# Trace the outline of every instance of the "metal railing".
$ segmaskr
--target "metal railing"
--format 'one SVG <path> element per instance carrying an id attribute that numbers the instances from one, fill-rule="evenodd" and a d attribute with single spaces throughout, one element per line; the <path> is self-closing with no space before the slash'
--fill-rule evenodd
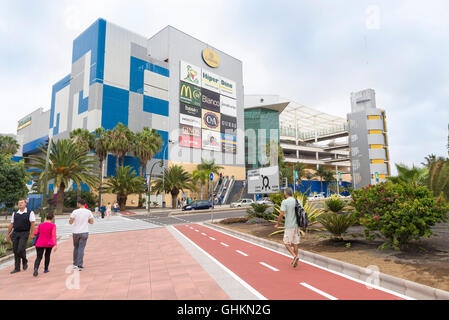
<path id="1" fill-rule="evenodd" d="M 318 138 L 320 137 L 328 135 L 335 134 L 348 131 L 348 125 L 349 124 L 345 123 L 343 124 L 334 126 L 329 128 L 312 131 L 305 132 L 298 130 L 297 134 L 299 139 L 301 140 L 305 140 L 313 138 L 315 138 L 315 134 Z M 281 125 L 280 128 L 280 136 L 294 137 L 296 138 L 295 128 L 286 127 Z"/>

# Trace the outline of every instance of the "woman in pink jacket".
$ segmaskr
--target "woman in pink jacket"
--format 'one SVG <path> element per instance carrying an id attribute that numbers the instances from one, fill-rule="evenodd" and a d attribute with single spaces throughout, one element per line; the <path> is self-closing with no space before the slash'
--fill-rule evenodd
<path id="1" fill-rule="evenodd" d="M 53 246 L 56 252 L 56 225 L 52 221 L 54 217 L 53 213 L 48 213 L 46 217 L 46 221 L 38 226 L 35 230 L 34 235 L 40 234 L 35 244 L 37 255 L 35 262 L 33 276 L 37 277 L 40 263 L 42 259 L 45 250 L 44 274 L 49 272 L 48 268 L 50 261 L 50 257 Z"/>

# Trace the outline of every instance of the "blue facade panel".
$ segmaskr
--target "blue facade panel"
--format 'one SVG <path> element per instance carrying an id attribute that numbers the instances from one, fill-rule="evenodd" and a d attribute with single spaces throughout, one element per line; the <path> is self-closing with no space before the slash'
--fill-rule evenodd
<path id="1" fill-rule="evenodd" d="M 78 106 L 78 114 L 80 114 L 84 112 L 88 111 L 88 97 L 87 97 L 83 99 L 83 91 L 82 89 L 79 93 Z"/>
<path id="2" fill-rule="evenodd" d="M 10 159 L 15 162 L 20 162 L 23 158 L 24 157 L 14 156 Z"/>
<path id="3" fill-rule="evenodd" d="M 108 155 L 107 162 L 107 176 L 116 176 L 116 157 L 112 155 Z M 125 156 L 124 166 L 129 166 L 133 168 L 135 172 L 136 175 L 139 175 L 139 158 L 135 157 L 127 156 Z M 119 159 L 119 166 L 121 166 L 121 159 Z"/>
<path id="4" fill-rule="evenodd" d="M 129 91 L 106 85 L 103 85 L 103 99 L 102 114 L 101 125 L 105 130 L 109 129 L 111 130 L 120 122 L 127 126 L 128 125 L 129 103 Z"/>
<path id="5" fill-rule="evenodd" d="M 130 86 L 129 84 L 130 91 L 142 94 L 144 93 L 144 71 L 147 70 L 161 75 L 169 78 L 169 70 L 165 68 L 158 66 L 140 59 L 131 56 L 130 67 Z"/>
<path id="6" fill-rule="evenodd" d="M 160 151 L 154 155 L 153 159 L 162 159 L 167 160 L 168 158 L 168 149 L 167 145 L 169 138 L 168 132 L 167 131 L 157 130 L 157 131 L 161 136 L 164 142 Z M 165 153 L 164 151 L 165 149 Z"/>
<path id="7" fill-rule="evenodd" d="M 90 191 L 90 189 L 88 185 L 81 182 L 81 191 L 85 191 L 88 192 Z M 77 191 L 78 189 L 78 185 L 74 183 L 73 185 L 72 183 L 72 189 L 73 191 Z"/>
<path id="8" fill-rule="evenodd" d="M 143 100 L 143 111 L 160 115 L 169 117 L 169 102 L 165 100 L 162 100 L 157 98 L 144 95 Z"/>
<path id="9" fill-rule="evenodd" d="M 48 136 L 46 136 L 32 141 L 23 145 L 23 156 L 28 155 L 39 152 L 38 146 L 40 146 L 40 144 L 46 145 L 48 142 Z"/>
<path id="10" fill-rule="evenodd" d="M 103 19 L 99 19 L 94 23 L 73 41 L 72 63 L 76 61 L 90 50 L 91 52 L 90 84 L 96 82 L 103 83 L 104 75 L 104 62 L 105 50 L 106 28 L 106 21 Z"/>

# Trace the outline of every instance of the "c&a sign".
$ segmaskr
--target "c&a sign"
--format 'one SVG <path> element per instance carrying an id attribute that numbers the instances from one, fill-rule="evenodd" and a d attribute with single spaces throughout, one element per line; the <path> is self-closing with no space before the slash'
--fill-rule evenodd
<path id="1" fill-rule="evenodd" d="M 204 109 L 202 111 L 202 128 L 216 131 L 220 131 L 220 114 L 215 112 Z"/>

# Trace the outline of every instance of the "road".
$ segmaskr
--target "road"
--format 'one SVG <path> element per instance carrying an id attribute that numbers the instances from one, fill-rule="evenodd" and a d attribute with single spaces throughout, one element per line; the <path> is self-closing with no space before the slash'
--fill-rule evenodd
<path id="1" fill-rule="evenodd" d="M 190 223 L 196 223 L 213 220 L 218 220 L 227 218 L 238 217 L 242 217 L 246 215 L 246 208 L 241 210 L 220 212 L 197 213 L 197 212 L 188 214 L 168 216 L 168 213 L 158 213 L 147 215 L 141 215 L 127 216 L 128 219 L 137 219 L 145 221 L 156 225 L 163 226 L 176 225 Z"/>

